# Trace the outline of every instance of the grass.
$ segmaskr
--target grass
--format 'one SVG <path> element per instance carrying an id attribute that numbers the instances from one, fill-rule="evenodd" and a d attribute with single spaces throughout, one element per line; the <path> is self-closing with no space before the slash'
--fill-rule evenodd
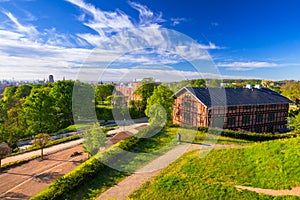
<path id="1" fill-rule="evenodd" d="M 235 149 L 215 149 L 208 153 L 206 157 L 200 158 L 198 150 L 189 152 L 184 155 L 162 171 L 159 175 L 148 182 L 140 189 L 130 196 L 130 199 L 161 199 L 162 195 L 166 199 L 300 199 L 299 197 L 291 196 L 282 196 L 274 197 L 244 190 L 239 191 L 233 186 L 238 185 L 269 189 L 290 189 L 293 187 L 300 186 L 300 170 L 299 166 L 300 150 L 300 138 L 284 139 L 259 143 L 253 145 L 247 148 Z"/>
<path id="2" fill-rule="evenodd" d="M 71 199 L 94 199 L 100 194 L 112 186 L 116 184 L 131 174 L 130 172 L 132 172 L 140 168 L 159 156 L 163 154 L 177 145 L 176 135 L 179 130 L 182 135 L 182 139 L 188 142 L 192 142 L 195 136 L 197 136 L 197 142 L 203 142 L 204 137 L 205 139 L 206 134 L 198 131 L 196 135 L 194 134 L 197 132 L 187 129 L 180 129 L 176 127 L 171 128 L 167 128 L 142 141 L 141 143 L 130 150 L 131 152 L 138 153 L 133 156 L 129 156 L 127 152 L 120 152 L 124 157 L 128 156 L 128 160 L 118 161 L 117 159 L 112 167 L 107 167 L 100 173 L 91 181 L 83 185 L 71 194 Z M 244 144 L 245 141 L 222 137 L 218 138 L 222 138 L 221 143 L 225 143 L 227 144 L 231 143 Z M 211 143 L 217 139 L 215 135 L 211 135 L 210 140 Z M 123 169 L 120 171 L 112 168 Z M 205 143 L 208 140 L 204 139 Z"/>
<path id="3" fill-rule="evenodd" d="M 175 128 L 171 128 L 162 131 L 150 138 L 144 139 L 143 142 L 136 146 L 132 151 L 137 153 L 138 152 L 142 152 L 144 153 L 139 153 L 132 156 L 128 156 L 129 159 L 124 162 L 118 162 L 116 159 L 115 166 L 121 167 L 124 171 L 121 171 L 108 167 L 101 173 L 96 176 L 93 180 L 87 183 L 73 193 L 71 199 L 95 199 L 98 195 L 119 182 L 132 173 L 129 173 L 141 167 L 152 160 L 165 152 L 176 145 L 175 137 L 177 132 Z M 127 156 L 125 151 L 123 156 Z"/>

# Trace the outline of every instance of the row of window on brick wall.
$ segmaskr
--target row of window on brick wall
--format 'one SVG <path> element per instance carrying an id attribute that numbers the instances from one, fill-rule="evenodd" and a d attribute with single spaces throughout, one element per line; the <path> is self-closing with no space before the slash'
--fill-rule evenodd
<path id="1" fill-rule="evenodd" d="M 253 118 L 253 121 L 256 123 L 267 122 L 278 121 L 282 121 L 284 119 L 285 115 L 284 113 L 277 113 L 277 117 L 275 114 L 276 113 L 268 113 L 270 114 L 265 115 L 267 114 L 256 115 L 252 116 L 252 118 L 255 117 L 255 122 Z M 246 115 L 242 116 L 242 124 L 249 124 L 251 121 L 251 115 Z M 236 116 L 232 116 L 227 118 L 227 125 L 235 125 L 236 123 Z"/>
<path id="2" fill-rule="evenodd" d="M 256 110 L 254 111 L 263 110 L 275 110 L 282 109 L 284 110 L 288 108 L 288 105 L 282 104 L 283 105 L 272 104 L 270 105 L 264 105 L 248 106 L 231 106 L 227 108 L 228 112 L 250 112 Z"/>

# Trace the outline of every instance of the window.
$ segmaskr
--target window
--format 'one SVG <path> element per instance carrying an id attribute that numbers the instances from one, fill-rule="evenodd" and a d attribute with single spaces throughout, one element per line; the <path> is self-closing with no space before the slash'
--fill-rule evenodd
<path id="1" fill-rule="evenodd" d="M 273 109 L 277 107 L 275 106 L 277 105 L 273 104 L 268 106 L 270 107 L 268 108 Z"/>
<path id="2" fill-rule="evenodd" d="M 184 115 L 184 120 L 185 122 L 189 122 L 190 120 L 190 113 L 185 112 Z"/>
<path id="3" fill-rule="evenodd" d="M 257 133 L 261 133 L 262 131 L 262 127 L 255 127 L 255 132 Z"/>
<path id="4" fill-rule="evenodd" d="M 186 94 L 185 95 L 186 98 L 190 98 L 190 94 L 188 93 Z"/>
<path id="5" fill-rule="evenodd" d="M 251 108 L 251 106 L 244 106 L 243 108 L 246 110 L 250 110 Z"/>
<path id="6" fill-rule="evenodd" d="M 270 113 L 268 116 L 268 121 L 273 121 L 274 119 L 274 113 Z"/>
<path id="7" fill-rule="evenodd" d="M 233 106 L 229 107 L 228 106 L 228 111 L 233 111 L 237 109 L 237 107 Z"/>
<path id="8" fill-rule="evenodd" d="M 227 121 L 228 125 L 234 125 L 236 122 L 236 118 L 234 117 L 229 117 L 228 119 L 228 123 Z"/>
<path id="9" fill-rule="evenodd" d="M 191 107 L 191 103 L 189 102 L 184 102 L 184 106 L 187 108 L 190 108 Z"/>
<path id="10" fill-rule="evenodd" d="M 259 104 L 258 109 L 264 109 L 264 105 L 260 105 Z"/>
<path id="11" fill-rule="evenodd" d="M 249 124 L 250 122 L 250 115 L 246 115 L 242 117 L 242 124 Z"/>
<path id="12" fill-rule="evenodd" d="M 263 120 L 263 115 L 256 115 L 256 122 L 262 122 Z"/>
<path id="13" fill-rule="evenodd" d="M 273 126 L 271 125 L 267 127 L 267 132 L 272 133 L 274 130 Z"/>
<path id="14" fill-rule="evenodd" d="M 213 117 L 212 120 L 212 126 L 214 127 L 223 128 L 224 122 L 224 117 Z"/>

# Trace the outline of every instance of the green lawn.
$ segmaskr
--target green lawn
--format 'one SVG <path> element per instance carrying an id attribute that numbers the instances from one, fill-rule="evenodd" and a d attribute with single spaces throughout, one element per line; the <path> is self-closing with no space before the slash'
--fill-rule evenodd
<path id="1" fill-rule="evenodd" d="M 200 158 L 198 149 L 187 153 L 165 169 L 156 177 L 145 184 L 130 197 L 132 199 L 165 199 L 259 199 L 300 199 L 299 197 L 291 196 L 284 196 L 274 197 L 244 190 L 240 191 L 235 189 L 234 185 L 241 185 L 269 189 L 289 189 L 293 187 L 300 186 L 300 137 L 296 138 L 264 142 L 259 144 L 255 144 L 247 148 L 237 149 L 215 149 L 208 153 L 206 157 Z"/>
<path id="2" fill-rule="evenodd" d="M 168 128 L 144 140 L 132 149 L 130 151 L 138 153 L 137 155 L 130 157 L 130 162 L 115 161 L 114 166 L 120 166 L 122 170 L 132 172 L 139 168 L 143 166 L 154 159 L 163 154 L 172 148 L 177 145 L 176 135 L 179 130 L 182 135 L 182 139 L 188 141 L 193 141 L 195 136 L 197 135 L 197 142 L 202 143 L 204 138 L 205 138 L 206 134 L 198 131 L 193 131 L 186 129 L 180 129 L 176 127 Z M 97 175 L 91 182 L 87 183 L 80 188 L 72 194 L 72 199 L 93 199 L 113 185 L 116 184 L 122 180 L 127 176 L 131 174 L 129 173 L 123 172 L 107 167 L 103 173 Z M 238 140 L 224 137 L 220 137 L 221 143 L 232 144 L 239 144 L 244 142 L 247 143 L 246 141 Z M 215 135 L 210 135 L 214 140 L 217 139 Z M 125 152 L 123 156 L 128 156 Z M 214 142 L 211 138 L 210 142 Z M 205 143 L 206 142 L 209 141 L 205 139 Z"/>

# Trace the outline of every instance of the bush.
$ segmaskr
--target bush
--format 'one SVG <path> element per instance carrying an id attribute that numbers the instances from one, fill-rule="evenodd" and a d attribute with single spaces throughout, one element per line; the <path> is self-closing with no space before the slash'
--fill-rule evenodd
<path id="1" fill-rule="evenodd" d="M 299 135 L 296 133 L 286 133 L 282 134 L 264 133 L 260 133 L 246 132 L 231 130 L 225 129 L 227 130 L 223 130 L 216 128 L 209 128 L 209 129 L 206 127 L 200 127 L 197 129 L 201 132 L 207 132 L 211 134 L 223 136 L 232 138 L 241 139 L 258 142 L 265 141 L 280 139 L 287 138 L 297 137 Z"/>
<path id="2" fill-rule="evenodd" d="M 139 137 L 131 136 L 121 141 L 115 145 L 106 150 L 95 155 L 75 169 L 67 174 L 59 178 L 48 187 L 39 193 L 35 196 L 30 199 L 34 200 L 36 199 L 40 200 L 69 199 L 73 191 L 75 191 L 83 185 L 91 181 L 100 173 L 104 173 L 110 168 L 102 163 L 109 163 L 117 161 L 118 157 L 122 157 L 123 153 L 120 149 L 127 151 L 131 151 L 141 143 L 144 139 Z M 155 127 L 149 128 L 145 130 L 143 128 L 138 134 L 147 135 L 147 131 L 148 132 L 152 131 Z M 101 160 L 102 162 L 98 161 Z"/>

